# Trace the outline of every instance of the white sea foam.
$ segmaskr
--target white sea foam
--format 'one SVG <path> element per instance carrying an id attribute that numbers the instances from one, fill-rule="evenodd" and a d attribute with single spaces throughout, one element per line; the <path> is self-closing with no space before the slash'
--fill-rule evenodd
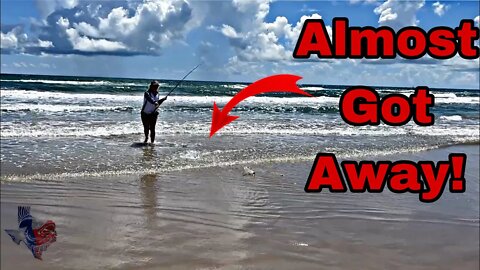
<path id="1" fill-rule="evenodd" d="M 54 101 L 70 103 L 77 101 L 88 101 L 99 102 L 103 104 L 113 102 L 132 102 L 141 103 L 143 99 L 143 93 L 121 94 L 74 93 L 36 91 L 24 90 L 6 90 L 4 89 L 0 91 L 3 104 L 3 98 L 7 101 L 22 101 L 43 100 L 51 102 Z M 295 97 L 261 97 L 250 97 L 242 102 L 241 105 L 258 104 L 269 105 L 276 104 L 295 105 L 303 107 L 317 107 L 321 104 L 338 105 L 339 101 L 339 97 L 328 97 L 324 96 L 316 97 L 305 97 L 301 96 Z M 227 103 L 233 97 L 229 96 L 171 96 L 165 106 L 173 106 L 177 105 L 184 106 L 193 106 L 198 105 L 207 106 L 212 106 L 215 101 L 219 107 Z M 480 101 L 480 97 L 458 97 L 454 94 L 450 95 L 441 95 L 435 98 L 435 104 L 478 104 Z"/>
<path id="2" fill-rule="evenodd" d="M 17 80 L 0 80 L 3 82 L 11 82 L 32 83 L 51 84 L 70 85 L 101 86 L 111 86 L 115 85 L 124 86 L 148 86 L 147 84 L 131 83 L 125 82 L 103 81 L 88 81 L 66 80 L 45 80 L 25 79 L 21 79 Z"/>
<path id="3" fill-rule="evenodd" d="M 142 100 L 143 93 L 133 93 L 129 95 L 121 94 L 123 95 L 113 94 L 85 93 L 76 93 L 54 92 L 41 91 L 25 90 L 8 90 L 2 89 L 0 91 L 2 99 L 5 99 L 15 101 L 40 101 L 44 100 L 49 101 L 65 101 L 69 103 L 73 103 L 77 101 L 93 100 L 104 101 L 119 101 L 138 100 Z"/>
<path id="4" fill-rule="evenodd" d="M 223 86 L 221 87 L 236 89 L 242 89 L 246 87 L 248 85 L 244 84 L 225 84 L 220 86 Z"/>
<path id="5" fill-rule="evenodd" d="M 66 125 L 66 123 L 47 123 L 47 124 L 31 126 L 19 125 L 7 125 L 2 127 L 1 138 L 7 138 L 24 137 L 43 138 L 68 137 L 105 137 L 138 134 L 142 133 L 141 123 L 129 123 L 107 124 L 101 126 L 83 125 Z"/>
<path id="6" fill-rule="evenodd" d="M 310 86 L 308 87 L 301 87 L 302 90 L 311 91 L 319 91 L 324 90 L 326 89 L 322 87 L 318 87 Z"/>
<path id="7" fill-rule="evenodd" d="M 480 97 L 439 97 L 441 98 L 435 97 L 435 103 L 438 104 L 478 104 L 480 101 Z"/>
<path id="8" fill-rule="evenodd" d="M 444 93 L 432 92 L 432 93 L 435 97 L 436 98 L 453 98 L 451 99 L 457 98 L 457 95 L 453 93 Z"/>
<path id="9" fill-rule="evenodd" d="M 61 102 L 70 103 L 87 101 L 98 102 L 104 104 L 111 102 L 142 102 L 143 98 L 143 93 L 137 93 L 129 95 L 107 94 L 79 93 L 52 92 L 19 90 L 0 90 L 2 98 L 8 101 L 15 101 L 19 102 L 26 101 L 32 101 Z M 338 103 L 338 97 L 250 97 L 240 104 L 284 104 L 305 106 L 323 104 L 327 103 L 332 104 Z M 224 105 L 233 97 L 229 96 L 171 96 L 165 104 L 173 106 L 178 105 L 183 106 L 204 105 L 213 106 L 214 101 L 219 105 Z"/>
<path id="10" fill-rule="evenodd" d="M 439 118 L 443 120 L 452 121 L 462 121 L 462 117 L 459 115 L 454 115 L 450 116 L 440 116 Z"/>
<path id="11" fill-rule="evenodd" d="M 315 156 L 287 156 L 285 157 L 262 158 L 216 162 L 211 162 L 207 164 L 193 164 L 170 167 L 158 167 L 154 169 L 141 169 L 133 170 L 129 169 L 119 170 L 93 171 L 71 172 L 40 174 L 39 173 L 30 175 L 14 175 L 2 176 L 0 179 L 1 182 L 21 182 L 44 181 L 53 181 L 76 178 L 110 176 L 123 175 L 140 175 L 179 171 L 195 169 L 218 167 L 226 167 L 253 164 L 259 164 L 277 162 L 288 162 L 311 161 Z M 398 154 L 410 152 L 415 152 L 429 150 L 437 148 L 439 146 L 418 146 L 420 147 L 404 148 L 400 148 L 397 150 L 383 150 L 359 151 L 336 155 L 339 158 L 368 157 L 377 156 Z"/>
<path id="12" fill-rule="evenodd" d="M 430 93 L 433 94 L 435 98 L 435 103 L 438 104 L 472 104 L 479 103 L 480 101 L 480 97 L 470 96 L 464 96 L 458 97 L 455 93 L 451 93 L 437 92 L 434 91 Z M 414 90 L 408 91 L 397 91 L 392 90 L 387 92 L 399 93 L 408 97 L 413 94 L 414 94 Z M 380 90 L 381 93 L 384 90 Z"/>
<path id="13" fill-rule="evenodd" d="M 436 99 L 439 98 L 455 98 L 458 96 L 454 93 L 450 93 L 438 92 L 430 92 L 430 94 L 433 94 Z M 408 96 L 413 95 L 415 93 L 412 89 L 411 91 L 403 91 L 397 92 L 400 94 Z"/>
<path id="14" fill-rule="evenodd" d="M 225 126 L 218 134 L 219 136 L 224 135 L 238 135 L 251 134 L 272 135 L 325 136 L 333 135 L 336 136 L 394 136 L 407 135 L 440 136 L 479 138 L 480 134 L 477 126 L 471 126 L 452 128 L 449 126 L 434 126 L 427 129 L 412 124 L 401 127 L 392 127 L 384 125 L 376 126 L 354 127 L 346 125 L 342 125 L 332 126 L 327 123 L 305 123 L 301 122 L 288 124 L 284 123 L 273 123 L 269 124 L 259 123 L 252 123 L 252 121 L 237 121 L 229 125 Z M 104 137 L 140 134 L 143 132 L 140 122 L 127 122 L 111 124 L 104 124 L 101 126 L 89 124 L 68 125 L 67 123 L 57 122 L 39 122 L 32 126 L 21 124 L 17 124 L 9 123 L 2 126 L 1 138 L 24 137 L 35 137 L 39 138 L 62 137 Z M 157 125 L 157 133 L 168 135 L 209 135 L 210 122 L 193 122 L 177 123 L 173 124 L 165 121 L 160 121 Z"/>
<path id="15" fill-rule="evenodd" d="M 3 112 L 27 111 L 40 112 L 78 112 L 101 111 L 126 111 L 133 110 L 135 107 L 127 106 L 97 106 L 75 105 L 67 105 L 61 104 L 62 105 L 51 104 L 41 104 L 19 103 L 13 104 L 6 104 L 2 105 L 1 110 Z"/>

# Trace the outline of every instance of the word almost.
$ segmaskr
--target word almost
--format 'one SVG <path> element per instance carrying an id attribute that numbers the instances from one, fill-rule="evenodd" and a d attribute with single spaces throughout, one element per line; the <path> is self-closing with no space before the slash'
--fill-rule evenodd
<path id="1" fill-rule="evenodd" d="M 418 193 L 420 202 L 433 202 L 439 199 L 443 193 L 448 179 L 449 179 L 449 190 L 453 193 L 461 193 L 465 192 L 465 173 L 466 155 L 462 153 L 454 153 L 449 155 L 449 161 L 440 161 L 436 164 L 432 161 L 421 161 L 417 162 L 402 160 L 394 162 L 388 161 L 362 161 L 358 162 L 349 160 L 343 161 L 339 164 L 334 154 L 330 153 L 319 153 L 316 157 L 315 161 L 305 187 L 305 192 L 320 192 L 326 187 L 330 192 L 343 193 L 347 191 L 347 185 L 351 192 L 358 193 L 370 192 L 371 193 L 378 193 L 383 192 L 385 185 L 394 193 L 402 193 L 407 192 Z"/>
<path id="2" fill-rule="evenodd" d="M 308 58 L 314 53 L 320 58 L 342 58 L 393 59 L 398 55 L 407 59 L 418 59 L 427 54 L 433 58 L 440 59 L 446 59 L 454 57 L 457 53 L 464 59 L 475 59 L 479 57 L 479 47 L 474 44 L 479 37 L 479 29 L 474 24 L 473 20 L 462 20 L 456 29 L 442 26 L 435 27 L 427 32 L 421 28 L 413 26 L 405 27 L 396 32 L 392 28 L 385 26 L 377 27 L 349 27 L 349 22 L 347 18 L 333 18 L 332 27 L 332 40 L 329 36 L 323 20 L 319 19 L 308 19 L 304 23 L 293 54 L 293 58 Z"/>

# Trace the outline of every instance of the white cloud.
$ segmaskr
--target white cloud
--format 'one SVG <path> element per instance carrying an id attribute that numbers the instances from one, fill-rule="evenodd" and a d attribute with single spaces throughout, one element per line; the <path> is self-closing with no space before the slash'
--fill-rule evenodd
<path id="1" fill-rule="evenodd" d="M 270 1 L 248 1 L 240 8 L 236 6 L 227 13 L 229 17 L 238 18 L 237 20 L 233 21 L 226 19 L 231 24 L 221 23 L 221 27 L 215 26 L 210 26 L 206 29 L 214 30 L 226 37 L 234 51 L 234 56 L 230 57 L 227 63 L 220 72 L 225 73 L 229 76 L 241 76 L 241 74 L 250 74 L 258 78 L 273 72 L 277 73 L 288 72 L 294 72 L 288 68 L 299 68 L 298 72 L 309 73 L 312 69 L 312 64 L 316 70 L 332 68 L 330 64 L 317 62 L 315 64 L 298 61 L 292 58 L 293 51 L 304 23 L 308 19 L 320 19 L 323 17 L 316 13 L 301 16 L 299 21 L 289 22 L 287 18 L 283 16 L 278 16 L 271 22 L 266 22 L 266 17 L 269 11 L 269 5 Z M 328 24 L 326 27 L 328 35 L 332 37 L 332 28 Z M 328 60 L 335 63 L 343 60 Z M 313 62 L 318 59 L 312 59 Z"/>
<path id="2" fill-rule="evenodd" d="M 179 0 L 147 1 L 137 6 L 134 14 L 129 17 L 129 12 L 125 9 L 120 7 L 112 10 L 106 18 L 101 18 L 98 28 L 101 34 L 105 37 L 111 37 L 117 40 L 122 41 L 130 47 L 136 50 L 153 51 L 157 49 L 168 45 L 174 40 L 181 40 L 187 32 L 191 30 L 189 27 L 189 22 L 192 17 L 191 12 L 191 8 L 187 2 Z"/>
<path id="3" fill-rule="evenodd" d="M 479 66 L 480 68 L 480 60 L 479 58 L 473 59 L 465 59 L 459 56 L 460 55 L 455 55 L 455 56 L 449 59 L 443 60 L 442 65 L 448 68 L 453 69 L 459 71 L 476 71 L 477 73 L 480 71 Z"/>
<path id="4" fill-rule="evenodd" d="M 447 10 L 449 10 L 450 6 L 445 4 L 443 4 L 438 1 L 432 4 L 432 6 L 435 14 L 436 14 L 441 17 L 442 16 L 444 15 Z"/>
<path id="5" fill-rule="evenodd" d="M 70 28 L 65 31 L 74 49 L 85 52 L 97 52 L 101 51 L 104 52 L 108 52 L 127 49 L 125 45 L 120 42 L 105 40 L 107 39 L 92 39 L 86 36 L 81 36 L 76 29 Z"/>
<path id="6" fill-rule="evenodd" d="M 47 41 L 41 40 L 39 38 L 37 46 L 43 48 L 50 48 L 54 47 L 52 42 L 51 41 Z"/>
<path id="7" fill-rule="evenodd" d="M 1 33 L 2 49 L 14 50 L 23 53 L 29 53 L 28 46 L 34 46 L 44 62 L 45 57 L 67 58 L 79 57 L 72 54 L 160 54 L 164 48 L 183 41 L 186 35 L 194 28 L 203 25 L 218 33 L 208 33 L 217 36 L 211 40 L 207 40 L 211 35 L 207 34 L 196 52 L 199 58 L 211 63 L 205 65 L 218 74 L 218 78 L 225 79 L 225 75 L 232 76 L 250 76 L 242 78 L 256 78 L 273 73 L 291 72 L 315 79 L 321 71 L 323 80 L 330 83 L 341 83 L 358 84 L 378 83 L 404 85 L 414 85 L 424 81 L 433 82 L 439 85 L 452 81 L 457 77 L 462 77 L 462 83 L 478 83 L 478 60 L 470 61 L 456 57 L 452 59 L 430 61 L 424 58 L 414 61 L 407 61 L 401 58 L 393 60 L 380 60 L 377 65 L 353 59 L 320 61 L 314 57 L 307 62 L 292 59 L 292 52 L 305 20 L 311 18 L 322 18 L 318 13 L 308 14 L 295 21 L 283 16 L 273 17 L 269 16 L 271 0 L 192 1 L 189 3 L 182 0 L 151 0 L 87 2 L 73 0 L 65 1 L 54 0 L 56 8 L 44 21 L 35 26 L 41 28 L 39 37 L 32 38 L 30 29 L 27 36 L 21 28 Z M 371 8 L 378 16 L 378 23 L 398 29 L 402 27 L 419 24 L 417 15 L 424 5 L 426 1 L 384 0 Z M 448 8 L 443 0 L 427 7 L 429 11 L 441 5 L 444 13 Z M 30 66 L 26 62 L 9 63 L 9 67 L 25 68 Z M 226 39 L 232 47 L 226 52 L 218 53 Z M 368 4 L 374 1 L 359 0 L 358 3 Z M 38 68 L 50 68 L 44 64 L 36 64 Z M 305 5 L 304 12 L 315 12 Z M 332 32 L 331 27 L 327 25 L 327 30 L 331 38 Z M 218 34 L 225 39 L 217 43 Z M 479 15 L 475 19 L 478 26 Z M 226 53 L 231 54 L 223 58 Z"/>
<path id="8" fill-rule="evenodd" d="M 305 4 L 304 4 L 301 9 L 300 11 L 303 13 L 316 13 L 320 12 L 320 9 L 314 8 L 312 8 L 308 6 Z"/>
<path id="9" fill-rule="evenodd" d="M 367 4 L 377 4 L 378 2 L 378 0 L 350 0 L 350 2 L 349 0 L 350 4 L 356 4 L 360 3 Z"/>
<path id="10" fill-rule="evenodd" d="M 0 48 L 3 50 L 17 50 L 22 48 L 22 46 L 27 45 L 31 45 L 31 43 L 28 36 L 23 30 L 21 27 L 14 27 L 14 28 L 7 32 L 6 33 L 0 32 Z"/>
<path id="11" fill-rule="evenodd" d="M 227 66 L 238 65 L 242 62 L 277 61 L 286 61 L 293 60 L 292 53 L 305 20 L 314 18 L 319 19 L 323 18 L 318 14 L 313 14 L 309 16 L 302 16 L 296 24 L 290 24 L 287 18 L 282 16 L 276 17 L 274 21 L 270 23 L 264 22 L 269 10 L 269 0 L 262 1 L 258 0 L 254 1 L 234 1 L 233 2 L 234 7 L 233 14 L 228 15 L 243 19 L 234 26 L 227 24 L 222 24 L 222 27 L 211 26 L 207 28 L 219 32 L 228 39 L 235 51 L 235 56 L 230 59 Z M 327 25 L 327 30 L 331 35 L 331 27 Z M 242 69 L 232 68 L 233 71 L 239 71 Z"/>
<path id="12" fill-rule="evenodd" d="M 84 15 L 84 11 L 82 10 L 78 11 L 74 14 L 75 17 L 79 17 L 83 15 Z"/>
<path id="13" fill-rule="evenodd" d="M 308 18 L 322 18 L 317 14 L 303 17 L 295 24 L 290 24 L 286 18 L 281 16 L 276 18 L 274 22 L 266 23 L 265 19 L 270 9 L 270 0 L 234 0 L 230 2 L 212 3 L 194 2 L 194 6 L 183 0 L 151 0 L 120 2 L 120 6 L 112 6 L 110 2 L 102 2 L 103 6 L 92 2 L 87 4 L 76 0 L 63 1 L 55 0 L 53 4 L 57 10 L 46 19 L 41 32 L 42 42 L 38 42 L 39 48 L 36 53 L 46 52 L 54 55 L 57 50 L 60 54 L 70 53 L 94 53 L 123 54 L 158 54 L 173 42 L 182 42 L 187 34 L 194 28 L 199 26 L 202 22 L 192 18 L 201 19 L 206 18 L 199 15 L 207 6 L 212 13 L 223 7 L 227 12 L 223 12 L 213 20 L 224 21 L 219 26 L 213 26 L 209 28 L 218 31 L 229 40 L 237 53 L 240 61 L 264 60 L 273 61 L 291 59 L 291 53 L 304 21 Z M 4 43 L 12 47 L 15 40 L 9 40 Z M 1 37 L 6 40 L 13 36 Z M 332 28 L 328 27 L 330 33 Z"/>
<path id="14" fill-rule="evenodd" d="M 54 64 L 45 63 L 41 63 L 37 65 L 40 66 L 38 67 L 49 69 L 55 69 L 56 67 L 56 65 Z"/>
<path id="15" fill-rule="evenodd" d="M 69 27 L 70 23 L 68 19 L 68 18 L 61 17 L 57 20 L 56 24 L 62 28 L 66 29 L 67 28 Z"/>
<path id="16" fill-rule="evenodd" d="M 127 51 L 133 54 L 159 54 L 161 50 L 175 41 L 181 41 L 189 31 L 199 23 L 192 23 L 192 9 L 189 3 L 183 0 L 145 0 L 141 2 L 120 2 L 121 6 L 110 7 L 113 2 L 104 2 L 104 5 L 90 3 L 76 6 L 73 10 L 60 9 L 47 19 L 50 23 L 45 30 L 54 46 L 62 52 L 76 50 L 81 52 L 114 53 L 119 50 L 119 55 Z M 50 18 L 55 18 L 55 23 L 51 22 Z M 71 0 L 71 4 L 77 3 Z"/>
<path id="17" fill-rule="evenodd" d="M 90 37 L 100 37 L 100 33 L 99 32 L 96 28 L 89 24 L 85 22 L 79 22 L 81 23 L 76 23 L 74 24 L 74 28 L 81 34 Z"/>
<path id="18" fill-rule="evenodd" d="M 229 38 L 239 38 L 239 36 L 235 29 L 232 27 L 228 25 L 223 24 L 222 27 L 223 28 L 218 29 L 223 35 Z"/>
<path id="19" fill-rule="evenodd" d="M 2 31 L 0 34 L 0 38 L 1 48 L 8 49 L 12 48 L 16 48 L 18 45 L 18 39 L 16 35 L 13 31 L 11 31 L 4 34 Z"/>
<path id="20" fill-rule="evenodd" d="M 139 16 L 128 17 L 128 11 L 122 7 L 119 7 L 112 10 L 111 11 L 106 18 L 99 18 L 100 22 L 98 27 L 101 32 L 108 36 L 113 36 L 125 34 L 129 33 L 135 29 L 135 27 L 138 23 Z"/>
<path id="21" fill-rule="evenodd" d="M 242 61 L 248 62 L 261 60 L 270 61 L 285 60 L 288 56 L 284 46 L 279 43 L 278 34 L 284 30 L 279 26 L 287 19 L 283 18 L 278 20 L 270 24 L 265 23 L 264 20 L 269 11 L 269 5 L 270 1 L 252 0 L 233 0 L 232 4 L 234 8 L 233 12 L 239 13 L 237 14 L 230 14 L 230 16 L 237 16 L 243 19 L 236 27 L 228 24 L 223 24 L 221 28 L 213 26 L 209 28 L 218 31 L 229 40 L 237 55 L 229 60 L 230 64 L 237 64 Z"/>
<path id="22" fill-rule="evenodd" d="M 56 10 L 65 8 L 68 9 L 75 7 L 79 2 L 78 0 L 36 0 L 36 4 L 38 9 L 43 17 L 46 17 Z"/>
<path id="23" fill-rule="evenodd" d="M 29 42 L 28 35 L 24 32 L 22 27 L 14 27 L 14 28 L 7 32 L 6 33 L 0 32 L 0 40 L 1 48 L 4 49 L 16 49 Z"/>
<path id="24" fill-rule="evenodd" d="M 227 63 L 224 68 L 217 71 L 221 73 L 225 73 L 228 75 L 237 75 L 248 74 L 253 77 L 258 78 L 262 77 L 268 74 L 265 70 L 264 64 L 260 62 L 250 62 L 240 61 L 237 56 L 232 56 L 234 57 L 229 58 Z"/>
<path id="25" fill-rule="evenodd" d="M 254 15 L 255 15 L 255 19 L 258 21 L 263 21 L 263 20 L 269 12 L 271 0 L 233 0 L 233 5 L 236 7 L 239 12 L 244 13 L 250 13 Z"/>
<path id="26" fill-rule="evenodd" d="M 24 62 L 15 62 L 14 61 L 13 66 L 17 68 L 22 68 L 35 67 L 35 65 L 33 64 L 28 64 Z"/>
<path id="27" fill-rule="evenodd" d="M 323 19 L 321 18 L 323 17 L 318 14 L 314 13 L 314 14 L 308 16 L 304 14 L 292 29 L 291 31 L 287 31 L 285 32 L 285 36 L 290 40 L 292 45 L 296 44 L 297 41 L 304 23 L 307 19 Z M 326 24 L 326 29 L 329 36 L 332 37 L 332 30 L 331 26 L 327 25 Z M 327 22 L 324 23 L 327 24 Z"/>
<path id="28" fill-rule="evenodd" d="M 480 23 L 480 16 L 476 16 L 474 19 L 474 23 L 475 22 L 478 27 Z"/>
<path id="29" fill-rule="evenodd" d="M 0 41 L 2 53 L 6 53 L 25 52 L 26 50 L 38 48 L 52 48 L 53 46 L 52 41 L 43 40 L 36 38 L 31 38 L 24 32 L 22 27 L 18 26 L 5 33 L 0 32 Z"/>
<path id="30" fill-rule="evenodd" d="M 425 0 L 406 1 L 400 0 L 387 0 L 379 6 L 374 9 L 375 14 L 380 15 L 378 22 L 380 25 L 384 25 L 389 26 L 397 30 L 403 27 L 408 26 L 414 26 L 418 25 L 419 21 L 417 19 L 416 14 L 425 4 Z"/>
<path id="31" fill-rule="evenodd" d="M 241 18 L 248 22 L 232 25 L 208 28 L 218 31 L 229 40 L 236 55 L 232 57 L 222 71 L 233 76 L 240 76 L 245 73 L 258 78 L 267 70 L 267 74 L 289 72 L 293 72 L 312 78 L 312 70 L 321 71 L 330 83 L 338 83 L 338 78 L 346 78 L 342 83 L 356 84 L 363 83 L 390 85 L 417 85 L 427 82 L 434 82 L 431 86 L 443 87 L 451 83 L 443 85 L 445 74 L 452 74 L 448 80 L 458 85 L 478 84 L 478 60 L 470 61 L 458 57 L 448 60 L 432 60 L 427 56 L 417 61 L 411 61 L 400 58 L 396 59 L 385 65 L 374 65 L 364 63 L 360 60 L 347 59 L 343 60 L 332 60 L 328 63 L 291 61 L 291 51 L 296 43 L 304 21 L 309 18 L 322 18 L 317 14 L 302 17 L 298 22 L 290 23 L 287 18 L 282 16 L 276 17 L 273 22 L 267 23 L 265 19 L 250 10 L 250 18 L 246 17 L 245 14 L 228 14 L 232 16 Z M 387 25 L 396 29 L 412 25 L 418 25 L 417 13 L 425 5 L 425 1 L 402 1 L 388 0 L 378 6 L 374 11 L 379 15 L 379 25 Z M 331 27 L 327 25 L 327 30 L 331 38 L 332 32 Z M 375 80 L 376 77 L 392 78 L 387 80 Z M 382 64 L 388 60 L 381 60 Z M 469 74 L 467 77 L 462 74 Z"/>
<path id="32" fill-rule="evenodd" d="M 193 28 L 198 27 L 200 23 L 192 20 L 192 8 L 186 0 L 156 0 L 105 2 L 101 4 L 90 2 L 85 3 L 75 0 L 62 1 L 54 0 L 45 4 L 53 9 L 44 20 L 31 22 L 34 27 L 30 28 L 28 36 L 20 26 L 1 33 L 1 53 L 58 54 L 116 54 L 120 55 L 153 54 L 160 54 L 163 49 L 175 42 L 182 43 L 185 37 Z M 111 7 L 119 4 L 124 6 Z"/>

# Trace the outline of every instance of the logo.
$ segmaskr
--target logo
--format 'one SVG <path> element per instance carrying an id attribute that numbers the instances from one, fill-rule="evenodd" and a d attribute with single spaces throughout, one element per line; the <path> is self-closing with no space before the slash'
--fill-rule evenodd
<path id="1" fill-rule="evenodd" d="M 40 222 L 30 215 L 30 207 L 24 206 L 18 206 L 18 230 L 5 230 L 7 234 L 11 237 L 14 242 L 19 246 L 22 241 L 32 253 L 35 258 L 42 260 L 42 254 L 50 245 L 56 241 L 57 234 L 55 228 L 57 227 L 53 221 L 49 220 L 44 223 Z"/>

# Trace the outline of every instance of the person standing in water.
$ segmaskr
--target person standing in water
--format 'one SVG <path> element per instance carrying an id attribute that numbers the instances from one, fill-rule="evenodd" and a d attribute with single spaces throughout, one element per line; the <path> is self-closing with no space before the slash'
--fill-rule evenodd
<path id="1" fill-rule="evenodd" d="M 149 88 L 144 94 L 144 100 L 141 112 L 141 118 L 144 129 L 145 138 L 143 143 L 147 143 L 148 139 L 148 135 L 150 134 L 151 143 L 154 143 L 155 139 L 155 127 L 159 112 L 157 110 L 160 105 L 168 98 L 166 97 L 159 99 L 158 91 L 159 85 L 158 81 L 151 81 Z"/>

